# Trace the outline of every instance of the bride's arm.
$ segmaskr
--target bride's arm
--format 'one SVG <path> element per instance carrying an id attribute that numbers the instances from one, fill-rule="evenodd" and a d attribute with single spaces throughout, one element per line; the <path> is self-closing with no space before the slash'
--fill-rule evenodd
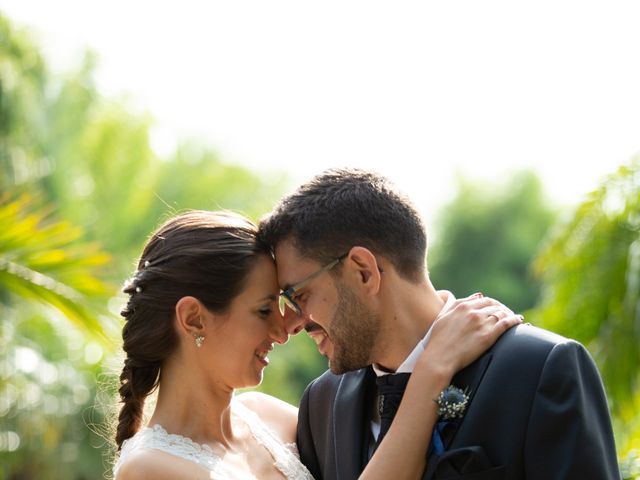
<path id="1" fill-rule="evenodd" d="M 467 299 L 457 301 L 456 306 L 440 317 L 434 324 L 429 341 L 424 352 L 419 359 L 407 385 L 406 390 L 391 427 L 359 478 L 363 480 L 388 479 L 421 479 L 426 467 L 426 453 L 431 439 L 432 431 L 438 419 L 437 413 L 438 405 L 429 399 L 436 399 L 442 390 L 448 386 L 455 373 L 471 363 L 490 347 L 508 328 L 521 322 L 522 317 L 501 306 L 502 310 L 498 313 L 499 321 L 491 315 L 499 303 L 491 299 L 473 296 Z"/>

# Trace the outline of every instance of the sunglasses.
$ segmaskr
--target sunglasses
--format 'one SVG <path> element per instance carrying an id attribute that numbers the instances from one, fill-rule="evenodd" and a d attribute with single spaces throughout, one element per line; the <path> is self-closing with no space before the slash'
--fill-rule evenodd
<path id="1" fill-rule="evenodd" d="M 348 253 L 347 252 L 315 272 L 311 274 L 301 281 L 281 292 L 279 296 L 279 303 L 280 313 L 284 315 L 286 306 L 294 312 L 296 316 L 302 316 L 302 310 L 301 308 L 294 299 L 294 297 L 299 290 L 303 288 L 322 273 L 330 271 L 333 268 L 342 260 L 347 257 Z"/>

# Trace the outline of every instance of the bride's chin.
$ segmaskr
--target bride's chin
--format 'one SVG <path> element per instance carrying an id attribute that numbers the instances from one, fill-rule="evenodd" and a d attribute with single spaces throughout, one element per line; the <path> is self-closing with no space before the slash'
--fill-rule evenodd
<path id="1" fill-rule="evenodd" d="M 247 388 L 251 388 L 259 386 L 263 382 L 264 372 L 259 372 L 254 371 L 246 374 L 241 378 L 237 378 L 235 382 L 232 383 L 232 387 L 234 390 L 238 390 Z"/>
<path id="2" fill-rule="evenodd" d="M 262 382 L 264 377 L 264 372 L 262 371 L 258 373 L 257 377 L 253 377 L 255 378 L 248 382 L 249 384 L 244 387 L 246 388 L 250 388 L 259 386 Z"/>

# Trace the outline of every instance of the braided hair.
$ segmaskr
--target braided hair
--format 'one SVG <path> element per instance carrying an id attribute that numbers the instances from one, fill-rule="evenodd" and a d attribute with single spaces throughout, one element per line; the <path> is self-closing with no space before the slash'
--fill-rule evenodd
<path id="1" fill-rule="evenodd" d="M 137 271 L 125 285 L 122 291 L 130 296 L 121 314 L 126 320 L 122 331 L 123 349 L 126 356 L 121 374 L 119 391 L 121 403 L 115 440 L 119 451 L 125 440 L 133 436 L 141 427 L 145 400 L 158 386 L 163 362 L 173 353 L 179 341 L 173 324 L 175 307 L 182 297 L 193 296 L 203 303 L 211 312 L 225 314 L 233 299 L 242 291 L 247 276 L 259 254 L 268 254 L 268 248 L 256 240 L 257 227 L 242 216 L 227 212 L 190 211 L 169 219 L 149 239 L 138 262 Z"/>

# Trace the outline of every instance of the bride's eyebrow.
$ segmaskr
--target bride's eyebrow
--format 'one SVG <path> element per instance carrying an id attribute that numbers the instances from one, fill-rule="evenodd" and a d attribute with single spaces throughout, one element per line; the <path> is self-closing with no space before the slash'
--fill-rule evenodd
<path id="1" fill-rule="evenodd" d="M 279 297 L 275 294 L 269 294 L 258 300 L 258 302 L 262 302 L 267 300 L 272 301 L 276 301 L 278 298 Z"/>

